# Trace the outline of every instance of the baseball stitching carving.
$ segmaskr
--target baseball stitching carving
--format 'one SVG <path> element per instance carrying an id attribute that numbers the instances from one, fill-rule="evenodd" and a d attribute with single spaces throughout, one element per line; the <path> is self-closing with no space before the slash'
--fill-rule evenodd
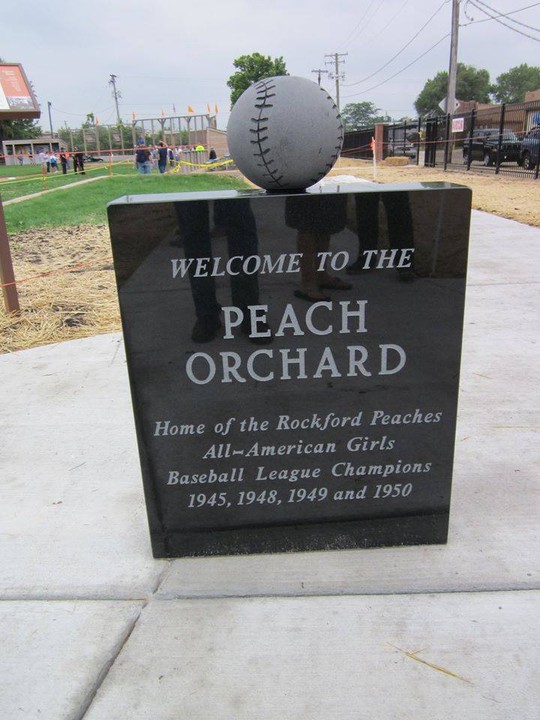
<path id="1" fill-rule="evenodd" d="M 283 178 L 283 174 L 276 176 L 276 171 L 270 167 L 275 161 L 268 156 L 271 151 L 271 147 L 264 148 L 263 143 L 268 140 L 268 134 L 264 135 L 268 128 L 264 123 L 268 121 L 269 117 L 263 117 L 267 108 L 272 108 L 273 104 L 267 101 L 276 95 L 268 91 L 275 89 L 275 84 L 271 84 L 263 81 L 257 85 L 257 96 L 255 106 L 259 111 L 259 115 L 255 118 L 251 118 L 251 121 L 256 124 L 256 128 L 250 130 L 250 132 L 256 134 L 256 139 L 251 141 L 251 144 L 256 145 L 259 151 L 253 154 L 262 161 L 257 163 L 258 167 L 264 167 L 266 171 L 263 175 L 270 177 L 269 184 L 274 184 L 281 188 L 280 180 Z"/>

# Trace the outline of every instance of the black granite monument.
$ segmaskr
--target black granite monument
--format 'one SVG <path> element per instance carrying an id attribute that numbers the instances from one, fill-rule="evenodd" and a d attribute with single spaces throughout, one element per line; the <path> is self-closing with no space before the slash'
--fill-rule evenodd
<path id="1" fill-rule="evenodd" d="M 269 194 L 259 191 L 121 197 L 109 206 L 109 222 L 152 545 L 155 557 L 249 553 L 442 543 L 447 539 L 456 418 L 470 214 L 470 190 L 449 184 L 359 185 L 301 193 Z"/>

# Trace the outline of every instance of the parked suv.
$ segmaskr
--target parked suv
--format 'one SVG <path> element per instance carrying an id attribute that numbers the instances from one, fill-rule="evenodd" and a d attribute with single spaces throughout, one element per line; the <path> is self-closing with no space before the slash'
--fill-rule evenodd
<path id="1" fill-rule="evenodd" d="M 521 151 L 519 164 L 525 169 L 533 170 L 539 162 L 540 146 L 540 124 L 530 130 L 523 138 L 521 144 Z"/>
<path id="2" fill-rule="evenodd" d="M 463 162 L 468 163 L 470 154 L 471 161 L 477 160 L 482 161 L 484 165 L 489 166 L 493 165 L 496 161 L 500 134 L 498 128 L 481 128 L 473 130 L 472 138 L 467 137 L 464 141 L 463 152 Z M 512 132 L 508 130 L 503 130 L 501 146 L 500 163 L 505 162 L 520 162 L 521 154 L 521 145 L 517 136 Z"/>

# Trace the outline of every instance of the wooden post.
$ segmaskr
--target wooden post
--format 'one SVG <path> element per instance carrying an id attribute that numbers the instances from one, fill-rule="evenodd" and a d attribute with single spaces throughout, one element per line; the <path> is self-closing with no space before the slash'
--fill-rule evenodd
<path id="1" fill-rule="evenodd" d="M 117 125 L 120 135 L 120 141 L 121 145 L 122 157 L 125 155 L 124 138 L 123 131 L 124 127 L 123 124 L 118 123 L 118 127 Z"/>
<path id="2" fill-rule="evenodd" d="M 384 158 L 385 154 L 384 149 L 384 133 L 385 125 L 382 123 L 377 123 L 375 126 L 375 136 L 374 134 L 375 145 L 374 156 L 377 162 L 381 162 Z"/>
<path id="3" fill-rule="evenodd" d="M 135 122 L 133 122 L 132 125 L 132 146 L 133 152 L 136 152 L 137 142 L 136 131 L 135 126 Z"/>
<path id="4" fill-rule="evenodd" d="M 1 198 L 0 195 L 0 283 L 2 287 L 5 308 L 8 313 L 19 313 L 20 309 L 11 256 L 9 242 Z"/>

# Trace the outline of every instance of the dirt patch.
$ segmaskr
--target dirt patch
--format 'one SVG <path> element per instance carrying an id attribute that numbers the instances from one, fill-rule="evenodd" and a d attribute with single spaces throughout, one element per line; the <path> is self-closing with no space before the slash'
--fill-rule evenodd
<path id="1" fill-rule="evenodd" d="M 82 225 L 74 228 L 42 229 L 29 231 L 10 236 L 11 249 L 19 293 L 21 312 L 20 316 L 8 315 L 0 303 L 0 352 L 8 352 L 46 344 L 121 330 L 108 230 L 106 226 Z M 540 228 L 540 181 L 469 173 L 447 172 L 410 165 L 400 167 L 380 165 L 377 170 L 377 182 L 429 182 L 438 181 L 453 182 L 473 188 L 473 207 Z M 348 174 L 373 181 L 373 164 L 368 161 L 340 159 L 331 174 Z"/>

